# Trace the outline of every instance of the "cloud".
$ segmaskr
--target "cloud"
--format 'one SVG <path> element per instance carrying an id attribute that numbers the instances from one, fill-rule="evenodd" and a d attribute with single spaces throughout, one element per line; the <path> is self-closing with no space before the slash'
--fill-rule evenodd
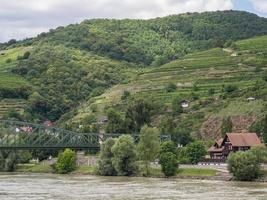
<path id="1" fill-rule="evenodd" d="M 265 0 L 250 0 L 250 1 L 253 5 L 256 10 L 262 13 L 263 13 L 267 14 L 267 1 Z"/>
<path id="2" fill-rule="evenodd" d="M 233 8 L 232 0 L 22 0 L 1 0 L 0 13 L 0 28 L 1 26 L 0 42 L 13 38 L 20 39 L 33 36 L 40 32 L 46 31 L 52 28 L 82 21 L 83 19 L 94 18 L 140 18 L 145 19 L 187 12 L 197 12 L 221 10 L 227 10 Z"/>

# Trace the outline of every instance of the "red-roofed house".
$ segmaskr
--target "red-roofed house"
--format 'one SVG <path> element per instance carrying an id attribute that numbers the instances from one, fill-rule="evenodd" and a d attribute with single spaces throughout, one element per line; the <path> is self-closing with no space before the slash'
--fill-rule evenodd
<path id="1" fill-rule="evenodd" d="M 208 151 L 210 154 L 211 159 L 223 159 L 227 158 L 230 153 L 233 152 L 242 151 L 246 151 L 250 149 L 251 147 L 261 145 L 261 142 L 259 138 L 256 133 L 227 133 L 225 137 L 220 139 L 217 141 L 215 143 Z"/>

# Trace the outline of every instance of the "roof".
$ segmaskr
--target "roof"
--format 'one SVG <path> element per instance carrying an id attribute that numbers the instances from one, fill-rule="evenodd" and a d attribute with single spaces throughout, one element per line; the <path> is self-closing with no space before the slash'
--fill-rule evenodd
<path id="1" fill-rule="evenodd" d="M 232 145 L 232 146 L 237 147 L 247 147 L 256 146 L 261 144 L 261 142 L 259 138 L 256 133 L 227 133 L 227 137 L 228 137 Z"/>
<path id="2" fill-rule="evenodd" d="M 220 139 L 216 141 L 217 145 L 220 146 L 221 146 L 224 140 L 224 138 L 220 138 Z"/>
<path id="3" fill-rule="evenodd" d="M 208 152 L 212 152 L 216 153 L 219 152 L 217 153 L 223 152 L 224 148 L 225 147 L 217 148 L 214 146 L 210 147 L 208 150 Z"/>

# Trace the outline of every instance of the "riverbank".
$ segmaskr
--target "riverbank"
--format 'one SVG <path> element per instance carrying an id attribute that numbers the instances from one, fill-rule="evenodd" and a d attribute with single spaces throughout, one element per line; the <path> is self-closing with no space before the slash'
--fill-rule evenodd
<path id="1" fill-rule="evenodd" d="M 215 169 L 203 168 L 197 169 L 199 168 L 179 168 L 177 172 L 177 175 L 171 178 L 190 179 L 212 180 L 226 180 L 224 181 L 230 180 L 231 176 L 229 174 L 221 172 Z M 52 165 L 46 165 L 42 163 L 40 164 L 23 164 L 17 165 L 16 170 L 15 172 L 20 173 L 49 173 L 51 174 L 55 172 L 51 166 Z M 70 174 L 74 174 L 91 175 L 96 175 L 96 172 L 95 167 L 89 166 L 79 166 L 75 171 Z M 163 178 L 165 177 L 160 168 L 158 167 L 152 167 L 148 176 L 146 177 L 157 178 Z M 141 169 L 138 174 L 135 176 L 140 177 L 145 177 L 146 175 Z"/>

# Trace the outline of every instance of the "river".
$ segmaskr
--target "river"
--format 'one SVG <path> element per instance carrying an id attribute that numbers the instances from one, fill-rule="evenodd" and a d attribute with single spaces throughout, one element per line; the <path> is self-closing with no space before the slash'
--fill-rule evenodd
<path id="1" fill-rule="evenodd" d="M 140 178 L 114 177 L 101 177 L 76 175 L 74 176 L 67 175 L 33 174 L 0 174 L 0 200 L 105 200 L 164 200 L 180 200 L 184 199 L 195 200 L 213 200 L 217 199 L 224 200 L 267 200 L 267 183 L 252 183 L 230 182 L 206 180 L 174 179 Z"/>

